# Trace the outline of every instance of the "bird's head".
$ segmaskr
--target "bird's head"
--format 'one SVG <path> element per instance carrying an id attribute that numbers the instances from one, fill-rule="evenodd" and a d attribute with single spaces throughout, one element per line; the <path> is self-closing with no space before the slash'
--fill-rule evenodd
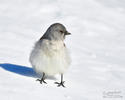
<path id="1" fill-rule="evenodd" d="M 68 32 L 64 26 L 65 25 L 63 25 L 59 23 L 54 23 L 56 24 L 53 24 L 48 28 L 46 32 L 43 36 L 43 38 L 46 38 L 52 40 L 64 40 L 66 35 L 70 35 L 71 33 Z"/>

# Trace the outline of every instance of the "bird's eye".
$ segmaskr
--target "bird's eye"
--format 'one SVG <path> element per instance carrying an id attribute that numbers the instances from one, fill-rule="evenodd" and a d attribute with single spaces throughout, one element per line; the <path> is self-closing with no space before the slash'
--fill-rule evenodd
<path id="1" fill-rule="evenodd" d="M 64 31 L 60 30 L 61 33 L 64 33 L 62 32 Z"/>

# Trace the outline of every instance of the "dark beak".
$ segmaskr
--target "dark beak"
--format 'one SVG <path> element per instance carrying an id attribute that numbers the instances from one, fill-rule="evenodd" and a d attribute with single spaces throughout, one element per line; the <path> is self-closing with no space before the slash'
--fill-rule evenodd
<path id="1" fill-rule="evenodd" d="M 70 34 L 67 30 L 65 33 L 65 35 L 71 35 L 71 32 Z"/>

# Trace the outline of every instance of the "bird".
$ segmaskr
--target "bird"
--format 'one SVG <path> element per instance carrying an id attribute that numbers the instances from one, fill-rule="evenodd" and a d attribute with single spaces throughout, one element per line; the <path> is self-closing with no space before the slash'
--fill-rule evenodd
<path id="1" fill-rule="evenodd" d="M 59 82 L 55 82 L 55 85 L 56 83 L 58 87 L 63 86 L 61 87 L 65 87 L 64 83 L 63 78 L 64 73 L 67 71 L 71 63 L 71 59 L 70 54 L 64 42 L 65 38 L 67 35 L 71 35 L 71 33 L 69 33 L 63 24 L 59 23 L 55 23 L 49 26 L 49 27 L 40 39 L 37 41 L 36 42 L 33 49 L 32 50 L 30 55 L 29 60 L 33 68 L 37 74 L 41 75 L 41 79 L 37 79 L 41 84 L 43 83 L 47 84 L 46 80 L 45 82 L 46 76 L 53 76 L 57 74 L 61 75 L 61 81 Z"/>

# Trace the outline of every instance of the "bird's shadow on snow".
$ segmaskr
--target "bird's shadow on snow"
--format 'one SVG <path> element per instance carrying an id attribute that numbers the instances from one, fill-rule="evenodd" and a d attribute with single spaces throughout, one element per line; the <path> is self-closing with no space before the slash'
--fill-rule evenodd
<path id="1" fill-rule="evenodd" d="M 21 75 L 29 77 L 40 78 L 43 76 L 41 75 L 35 74 L 37 73 L 33 70 L 34 69 L 26 66 L 18 65 L 14 64 L 4 63 L 2 64 L 0 64 L 0 68 L 4 68 L 3 69 L 8 71 L 11 72 Z M 49 76 L 46 78 L 49 79 L 55 80 L 57 78 Z"/>

